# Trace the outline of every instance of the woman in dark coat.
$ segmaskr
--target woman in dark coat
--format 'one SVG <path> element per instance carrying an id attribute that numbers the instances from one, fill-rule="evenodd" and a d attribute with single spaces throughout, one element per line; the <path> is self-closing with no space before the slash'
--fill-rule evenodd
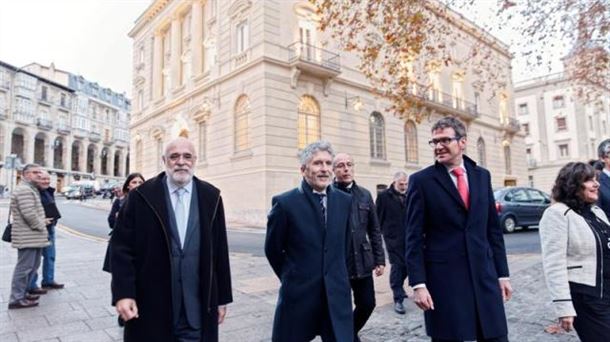
<path id="1" fill-rule="evenodd" d="M 109 235 L 113 234 L 112 233 L 112 229 L 114 228 L 119 211 L 127 196 L 130 190 L 134 189 L 140 185 L 145 181 L 144 177 L 139 173 L 132 173 L 128 175 L 121 189 L 117 190 L 123 193 L 121 197 L 118 193 L 115 200 L 112 205 L 112 207 L 107 219 L 110 229 Z M 107 272 L 111 272 L 110 269 L 109 251 L 110 245 L 108 246 L 103 266 L 103 270 Z"/>

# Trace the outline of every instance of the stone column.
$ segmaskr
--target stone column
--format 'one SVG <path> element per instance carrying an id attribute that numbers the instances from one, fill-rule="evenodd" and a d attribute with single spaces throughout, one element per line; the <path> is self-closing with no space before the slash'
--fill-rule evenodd
<path id="1" fill-rule="evenodd" d="M 115 153 L 115 149 L 113 148 L 109 148 L 108 151 L 108 157 L 107 161 L 108 175 L 112 177 L 114 177 L 114 167 Z"/>
<path id="2" fill-rule="evenodd" d="M 191 18 L 191 42 L 190 40 L 191 47 L 192 61 L 191 63 L 192 71 L 191 75 L 196 77 L 202 72 L 203 60 L 203 2 L 196 0 L 192 3 Z"/>
<path id="3" fill-rule="evenodd" d="M 54 144 L 56 137 L 55 135 L 48 135 L 48 139 L 45 142 L 45 149 L 44 153 L 45 165 L 48 168 L 54 168 L 54 148 L 55 148 Z"/>
<path id="4" fill-rule="evenodd" d="M 174 89 L 180 86 L 180 82 L 181 72 L 180 68 L 181 66 L 181 36 L 180 32 L 181 28 L 180 18 L 177 14 L 173 16 L 171 24 L 171 62 L 170 60 L 171 67 L 171 88 L 169 89 Z"/>
<path id="5" fill-rule="evenodd" d="M 153 48 L 153 73 L 152 77 L 153 95 L 153 99 L 157 99 L 161 97 L 163 93 L 162 90 L 162 79 L 163 49 L 162 36 L 160 31 L 156 31 L 154 35 Z"/>
<path id="6" fill-rule="evenodd" d="M 24 131 L 24 154 L 22 162 L 24 165 L 29 163 L 33 163 L 34 162 L 35 150 L 35 138 L 36 132 L 29 129 L 25 130 Z"/>
<path id="7" fill-rule="evenodd" d="M 126 176 L 125 171 L 125 159 L 127 154 L 126 154 L 125 150 L 119 150 L 118 171 L 118 177 L 124 177 Z"/>
<path id="8" fill-rule="evenodd" d="M 95 173 L 96 177 L 102 175 L 101 163 L 102 157 L 102 148 L 97 144 L 95 144 L 94 160 L 93 167 L 93 172 Z"/>
<path id="9" fill-rule="evenodd" d="M 87 151 L 88 147 L 85 143 L 85 141 L 81 141 L 81 147 L 79 151 L 79 168 L 80 172 L 86 172 L 87 170 Z"/>
<path id="10" fill-rule="evenodd" d="M 64 139 L 64 144 L 62 153 L 63 161 L 63 169 L 66 170 L 66 174 L 70 176 L 65 177 L 65 184 L 68 185 L 72 180 L 72 147 L 73 139 L 70 135 Z"/>

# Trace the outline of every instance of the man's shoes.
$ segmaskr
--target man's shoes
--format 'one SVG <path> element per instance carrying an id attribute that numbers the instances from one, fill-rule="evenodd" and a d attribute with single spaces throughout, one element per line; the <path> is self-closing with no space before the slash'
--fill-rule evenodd
<path id="1" fill-rule="evenodd" d="M 9 303 L 8 308 L 9 309 L 14 309 L 29 308 L 34 307 L 39 305 L 39 303 L 35 301 L 31 301 L 26 299 L 24 299 L 11 303 Z"/>
<path id="2" fill-rule="evenodd" d="M 401 314 L 401 315 L 406 313 L 406 311 L 402 302 L 395 302 L 394 305 L 394 311 L 399 314 Z"/>
<path id="3" fill-rule="evenodd" d="M 25 298 L 30 301 L 35 301 L 39 299 L 40 297 L 40 295 L 36 295 L 28 293 L 26 293 Z"/>
<path id="4" fill-rule="evenodd" d="M 46 284 L 42 284 L 42 288 L 45 289 L 62 289 L 64 288 L 64 284 L 61 284 L 54 282 Z"/>
<path id="5" fill-rule="evenodd" d="M 31 289 L 27 291 L 28 293 L 36 295 L 40 295 L 47 294 L 47 290 L 40 288 L 36 287 L 36 288 Z"/>

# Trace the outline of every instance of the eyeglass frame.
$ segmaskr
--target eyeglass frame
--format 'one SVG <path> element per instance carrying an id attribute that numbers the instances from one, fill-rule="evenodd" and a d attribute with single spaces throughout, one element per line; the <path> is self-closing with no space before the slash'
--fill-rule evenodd
<path id="1" fill-rule="evenodd" d="M 432 139 L 428 141 L 428 145 L 433 148 L 435 148 L 438 143 L 439 145 L 439 142 L 442 146 L 447 147 L 453 140 L 458 141 L 464 137 L 457 135 L 459 136 L 449 137 L 438 138 L 440 139 Z M 449 139 L 444 144 L 441 140 L 442 138 L 442 140 Z M 434 140 L 435 140 L 437 141 L 435 142 Z"/>

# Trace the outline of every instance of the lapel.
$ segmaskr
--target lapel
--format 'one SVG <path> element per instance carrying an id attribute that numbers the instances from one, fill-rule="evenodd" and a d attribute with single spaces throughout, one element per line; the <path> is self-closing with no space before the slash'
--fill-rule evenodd
<path id="1" fill-rule="evenodd" d="M 318 198 L 313 194 L 313 190 L 309 184 L 303 179 L 299 188 L 299 190 L 304 196 L 315 214 L 317 224 L 320 229 L 324 230 L 324 225 L 322 221 L 322 213 L 320 208 L 320 204 Z M 328 191 L 327 187 L 327 223 L 328 221 L 328 210 L 329 202 Z"/>
<path id="2" fill-rule="evenodd" d="M 452 198 L 463 208 L 466 209 L 457 189 L 450 177 L 448 172 L 445 166 L 435 161 L 434 170 L 434 178 L 441 186 L 450 196 Z M 469 183 L 469 187 L 472 185 Z M 469 180 L 470 183 L 470 177 Z"/>
<path id="3" fill-rule="evenodd" d="M 487 202 L 481 200 L 482 196 L 487 192 L 488 188 L 488 184 L 481 184 L 480 169 L 477 167 L 475 162 L 468 158 L 469 157 L 464 156 L 464 165 L 467 171 L 468 182 L 469 186 L 469 193 L 470 207 L 468 211 L 468 222 L 467 227 L 470 222 L 476 215 L 469 215 L 472 213 L 486 212 L 487 208 L 480 207 Z"/>
<path id="4" fill-rule="evenodd" d="M 338 226 L 336 220 L 338 215 L 336 215 L 338 206 L 337 201 L 338 197 L 336 193 L 341 190 L 336 189 L 331 184 L 327 188 L 327 201 L 326 212 L 327 218 L 326 223 L 326 227 L 327 231 L 330 227 Z M 352 201 L 352 204 L 357 202 L 356 201 Z"/>
<path id="5" fill-rule="evenodd" d="M 161 172 L 158 176 L 150 180 L 150 186 L 141 186 L 135 189 L 144 199 L 147 199 L 150 204 L 162 220 L 161 224 L 163 229 L 166 231 L 167 236 L 171 236 L 173 240 L 177 238 L 176 233 L 173 232 L 172 225 L 169 218 L 169 213 L 166 199 L 168 199 L 168 192 L 165 183 L 165 172 Z"/>

